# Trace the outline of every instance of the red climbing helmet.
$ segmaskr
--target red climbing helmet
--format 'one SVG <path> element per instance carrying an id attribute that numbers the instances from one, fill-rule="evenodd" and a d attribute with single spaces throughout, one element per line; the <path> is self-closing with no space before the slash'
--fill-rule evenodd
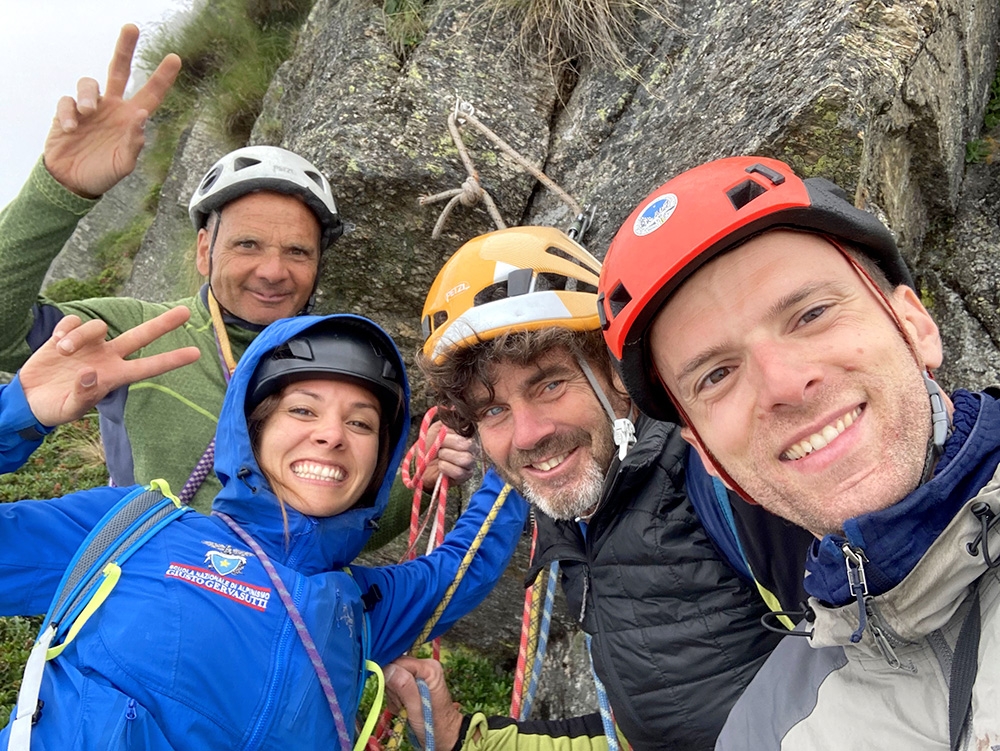
<path id="1" fill-rule="evenodd" d="M 658 419 L 678 422 L 678 414 L 655 370 L 647 342 L 647 332 L 656 314 L 682 282 L 711 258 L 764 231 L 777 228 L 805 230 L 845 241 L 866 254 L 879 266 L 891 283 L 912 285 L 912 279 L 889 230 L 872 215 L 851 205 L 843 190 L 825 178 L 799 179 L 788 165 L 773 159 L 752 156 L 720 159 L 688 170 L 667 182 L 644 199 L 618 231 L 607 252 L 599 282 L 598 309 L 605 339 L 629 394 L 640 409 Z"/>

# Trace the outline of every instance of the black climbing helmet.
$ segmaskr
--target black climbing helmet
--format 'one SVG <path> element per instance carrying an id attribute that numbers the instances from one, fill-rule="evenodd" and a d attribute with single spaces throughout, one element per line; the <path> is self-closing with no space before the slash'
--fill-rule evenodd
<path id="1" fill-rule="evenodd" d="M 263 356 L 258 363 L 248 385 L 244 412 L 248 417 L 266 397 L 279 391 L 290 383 L 314 379 L 348 380 L 362 386 L 372 392 L 380 402 L 383 422 L 389 426 L 390 447 L 400 439 L 403 425 L 406 385 L 404 365 L 392 340 L 381 328 L 367 319 L 355 316 L 336 316 L 324 319 L 301 332 Z"/>

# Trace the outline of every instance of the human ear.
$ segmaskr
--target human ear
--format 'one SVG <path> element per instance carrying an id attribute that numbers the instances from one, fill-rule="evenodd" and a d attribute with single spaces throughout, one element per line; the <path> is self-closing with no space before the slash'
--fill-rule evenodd
<path id="1" fill-rule="evenodd" d="M 943 346 L 937 325 L 912 288 L 901 284 L 892 294 L 892 303 L 903 326 L 924 366 L 931 371 L 940 366 L 943 360 Z"/>
<path id="2" fill-rule="evenodd" d="M 196 266 L 199 273 L 203 276 L 208 277 L 210 268 L 210 236 L 207 229 L 203 228 L 198 231 L 196 251 Z"/>

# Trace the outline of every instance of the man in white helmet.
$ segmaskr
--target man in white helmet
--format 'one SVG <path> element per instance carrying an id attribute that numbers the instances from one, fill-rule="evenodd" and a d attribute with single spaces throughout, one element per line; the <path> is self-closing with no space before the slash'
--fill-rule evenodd
<path id="1" fill-rule="evenodd" d="M 60 319 L 66 314 L 105 321 L 112 337 L 174 306 L 189 307 L 192 319 L 182 328 L 154 342 L 142 355 L 195 345 L 203 353 L 196 365 L 115 391 L 100 404 L 102 437 L 112 483 L 123 486 L 164 476 L 185 502 L 205 511 L 219 487 L 212 471 L 212 439 L 229 375 L 240 355 L 264 326 L 306 310 L 317 283 L 321 254 L 341 233 L 342 224 L 328 181 L 316 167 L 292 152 L 272 146 L 247 147 L 223 156 L 207 173 L 191 198 L 189 212 L 198 232 L 196 266 L 209 279 L 196 296 L 168 303 L 152 303 L 130 298 L 101 298 L 59 304 L 36 296 L 49 265 L 96 200 L 133 170 L 142 147 L 144 122 L 162 102 L 182 65 L 177 55 L 168 55 L 131 99 L 123 99 L 139 30 L 127 24 L 120 34 L 103 94 L 94 79 L 80 79 L 76 98 L 61 98 L 41 159 L 18 197 L 0 214 L 0 275 L 7 289 L 0 304 L 0 369 L 14 371 L 47 339 Z M 455 458 L 459 480 L 472 461 L 465 442 L 455 435 L 442 453 L 442 461 Z"/>

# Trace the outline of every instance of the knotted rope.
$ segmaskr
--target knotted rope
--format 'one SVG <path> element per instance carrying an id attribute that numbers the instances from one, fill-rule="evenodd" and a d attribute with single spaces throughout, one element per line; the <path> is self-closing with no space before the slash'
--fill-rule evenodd
<path id="1" fill-rule="evenodd" d="M 432 230 L 432 239 L 438 239 L 451 212 L 458 203 L 471 207 L 483 201 L 497 229 L 503 229 L 507 227 L 492 197 L 481 184 L 479 176 L 461 136 L 460 127 L 469 124 L 489 139 L 505 154 L 563 200 L 575 215 L 580 216 L 585 213 L 583 207 L 577 202 L 537 166 L 525 158 L 489 128 L 476 118 L 473 105 L 458 98 L 455 108 L 447 120 L 448 128 L 468 175 L 460 188 L 453 189 L 430 196 L 423 196 L 418 200 L 421 206 L 449 199 Z"/>

